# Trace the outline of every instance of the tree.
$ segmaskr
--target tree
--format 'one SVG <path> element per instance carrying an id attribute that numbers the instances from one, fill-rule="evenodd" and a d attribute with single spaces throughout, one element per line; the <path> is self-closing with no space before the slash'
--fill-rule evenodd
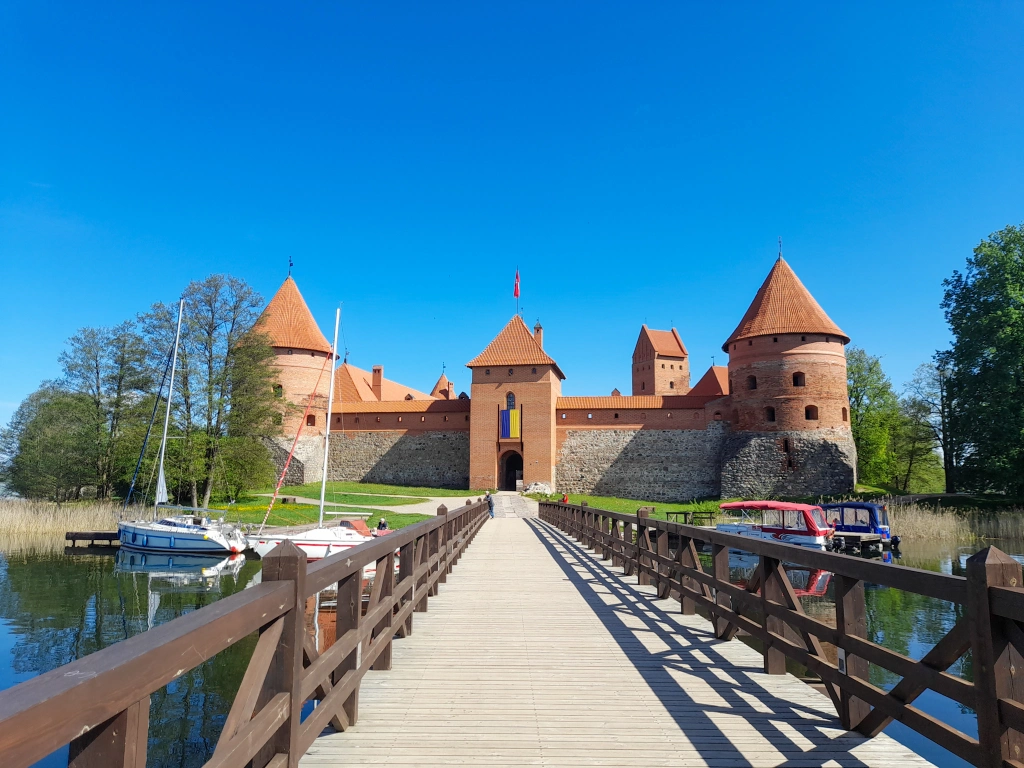
<path id="1" fill-rule="evenodd" d="M 865 483 L 889 483 L 895 474 L 896 464 L 892 448 L 893 432 L 899 420 L 899 403 L 891 383 L 882 370 L 880 358 L 868 354 L 858 347 L 850 347 L 847 354 L 848 389 L 850 402 L 850 424 L 858 455 L 858 477 Z"/>
<path id="2" fill-rule="evenodd" d="M 176 427 L 182 439 L 175 449 L 179 483 L 178 494 L 185 493 L 194 505 L 207 506 L 220 468 L 222 441 L 228 437 L 253 441 L 277 433 L 276 417 L 282 405 L 274 395 L 277 373 L 273 366 L 274 355 L 268 337 L 255 327 L 263 302 L 262 298 L 242 280 L 227 275 L 213 275 L 202 281 L 194 281 L 186 288 L 177 378 L 172 402 Z M 158 303 L 141 321 L 153 349 L 168 349 L 173 342 L 175 309 Z M 252 457 L 263 456 L 251 445 L 246 450 Z M 175 473 L 168 471 L 169 488 Z"/>
<path id="3" fill-rule="evenodd" d="M 80 497 L 84 487 L 96 485 L 95 448 L 95 413 L 92 402 L 86 394 L 70 393 L 52 383 L 45 383 L 40 389 L 30 395 L 19 407 L 0 437 L 0 479 L 16 493 L 32 498 L 46 498 L 60 503 Z"/>
<path id="4" fill-rule="evenodd" d="M 941 460 L 937 452 L 938 442 L 932 419 L 932 411 L 929 403 L 913 395 L 900 398 L 898 417 L 892 433 L 891 445 L 895 468 L 892 484 L 904 493 L 926 493 L 941 490 L 943 486 L 943 474 Z"/>
<path id="5" fill-rule="evenodd" d="M 1008 227 L 991 235 L 975 248 L 963 273 L 956 271 L 944 283 L 943 309 L 954 338 L 951 348 L 938 356 L 946 371 L 949 395 L 955 405 L 948 425 L 961 463 L 956 472 L 956 484 L 966 489 L 999 491 L 1019 496 L 1024 494 L 1024 228 Z"/>
<path id="6" fill-rule="evenodd" d="M 927 422 L 940 449 L 944 478 L 944 489 L 946 493 L 957 493 L 957 473 L 963 459 L 963 447 L 958 438 L 959 432 L 954 427 L 958 412 L 953 379 L 950 374 L 951 367 L 947 353 L 938 353 L 934 362 L 920 365 L 908 386 L 908 396 L 919 402 L 927 412 Z"/>
<path id="7" fill-rule="evenodd" d="M 152 376 L 146 365 L 145 343 L 132 322 L 125 322 L 114 328 L 82 328 L 66 342 L 68 347 L 59 357 L 64 373 L 63 385 L 67 390 L 87 396 L 92 404 L 94 441 L 91 452 L 97 478 L 96 492 L 97 498 L 108 498 L 117 479 L 113 465 L 126 429 L 132 422 L 146 418 L 139 405 L 152 385 Z"/>

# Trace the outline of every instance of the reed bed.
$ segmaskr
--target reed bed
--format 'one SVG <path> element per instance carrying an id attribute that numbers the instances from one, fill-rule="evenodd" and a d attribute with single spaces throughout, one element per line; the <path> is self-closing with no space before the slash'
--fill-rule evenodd
<path id="1" fill-rule="evenodd" d="M 930 507 L 912 504 L 888 504 L 891 531 L 905 541 L 922 540 L 926 539 L 941 540 L 955 539 L 960 541 L 971 540 L 975 535 L 966 517 L 951 510 L 934 509 Z"/>
<path id="2" fill-rule="evenodd" d="M 120 518 L 121 505 L 107 502 L 79 503 L 58 505 L 51 502 L 33 501 L 17 499 L 0 499 L 0 549 L 6 550 L 43 548 L 48 550 L 64 546 L 64 534 L 68 531 L 114 531 Z"/>

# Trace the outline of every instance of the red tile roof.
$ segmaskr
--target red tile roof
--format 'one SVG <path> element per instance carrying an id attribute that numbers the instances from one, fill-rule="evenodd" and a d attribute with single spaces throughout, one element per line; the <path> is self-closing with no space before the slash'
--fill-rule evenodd
<path id="1" fill-rule="evenodd" d="M 515 315 L 505 327 L 479 355 L 465 365 L 469 367 L 529 365 L 551 365 L 561 380 L 565 378 L 554 360 L 544 352 L 520 316 Z"/>
<path id="2" fill-rule="evenodd" d="M 662 396 L 646 395 L 644 396 L 588 396 L 578 397 L 570 396 L 556 398 L 556 409 L 567 410 L 631 409 L 635 410 L 680 409 L 702 409 L 706 403 L 722 395 L 703 396 L 685 395 Z"/>
<path id="3" fill-rule="evenodd" d="M 441 399 L 448 399 L 448 394 L 450 386 L 450 382 L 443 372 L 431 391 L 430 396 Z"/>
<path id="4" fill-rule="evenodd" d="M 847 344 L 850 340 L 827 315 L 785 261 L 780 256 L 760 288 L 739 325 L 723 345 L 723 350 L 728 352 L 730 344 L 736 341 L 753 337 L 787 333 L 811 333 L 838 336 Z"/>
<path id="5" fill-rule="evenodd" d="M 345 362 L 335 370 L 335 399 L 344 403 L 367 402 L 378 402 L 372 388 L 373 374 Z M 409 394 L 414 400 L 435 401 L 432 396 L 382 377 L 381 395 L 380 402 L 404 401 Z"/>
<path id="6" fill-rule="evenodd" d="M 470 400 L 449 400 L 427 399 L 427 400 L 352 402 L 334 403 L 333 413 L 417 413 L 470 413 Z"/>
<path id="7" fill-rule="evenodd" d="M 330 344 L 324 336 L 310 312 L 293 279 L 289 275 L 261 315 L 257 326 L 270 337 L 272 346 L 317 351 L 325 353 L 330 352 Z"/>
<path id="8" fill-rule="evenodd" d="M 641 330 L 646 333 L 653 348 L 658 355 L 670 357 L 687 357 L 688 353 L 677 331 L 674 327 L 669 331 L 655 330 L 643 325 Z"/>
<path id="9" fill-rule="evenodd" d="M 688 394 L 692 396 L 712 396 L 716 397 L 723 396 L 729 393 L 728 380 L 728 370 L 726 366 L 712 366 L 708 370 L 702 377 L 694 387 L 692 387 Z"/>

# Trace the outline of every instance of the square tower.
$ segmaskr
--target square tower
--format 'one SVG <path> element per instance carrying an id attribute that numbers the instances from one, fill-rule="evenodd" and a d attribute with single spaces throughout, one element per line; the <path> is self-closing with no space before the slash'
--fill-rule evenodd
<path id="1" fill-rule="evenodd" d="M 466 365 L 472 370 L 470 433 L 470 486 L 475 489 L 492 488 L 516 490 L 518 480 L 525 487 L 534 482 L 554 484 L 556 456 L 555 407 L 564 377 L 556 362 L 543 351 L 543 330 L 538 322 L 532 334 L 517 314 L 480 354 Z"/>
<path id="2" fill-rule="evenodd" d="M 633 353 L 632 392 L 633 396 L 650 395 L 684 395 L 690 391 L 690 377 L 688 353 L 676 329 L 665 331 L 650 329 L 643 324 Z"/>

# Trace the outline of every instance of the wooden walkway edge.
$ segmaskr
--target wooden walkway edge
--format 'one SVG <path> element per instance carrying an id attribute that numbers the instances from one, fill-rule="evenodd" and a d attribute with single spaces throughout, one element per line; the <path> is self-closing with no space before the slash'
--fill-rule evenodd
<path id="1" fill-rule="evenodd" d="M 761 655 L 739 641 L 717 641 L 704 618 L 680 615 L 678 601 L 657 600 L 653 587 L 640 587 L 607 566 L 562 533 L 538 519 L 498 518 L 485 524 L 459 563 L 458 573 L 430 603 L 428 613 L 417 615 L 414 635 L 394 644 L 392 671 L 367 673 L 360 689 L 360 722 L 344 733 L 320 735 L 301 762 L 303 766 L 415 765 L 560 766 L 923 766 L 929 763 L 885 734 L 871 739 L 841 730 L 830 700 L 789 675 L 764 675 Z"/>

